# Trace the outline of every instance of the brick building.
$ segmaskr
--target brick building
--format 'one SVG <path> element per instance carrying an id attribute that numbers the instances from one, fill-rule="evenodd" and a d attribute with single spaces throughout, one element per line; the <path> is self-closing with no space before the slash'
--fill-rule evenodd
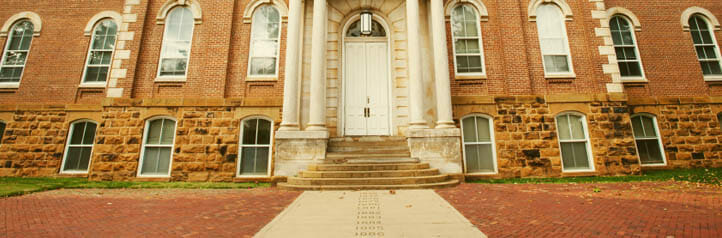
<path id="1" fill-rule="evenodd" d="M 326 177 L 324 165 L 366 161 L 359 164 L 394 164 L 360 170 L 380 170 L 391 178 L 404 177 L 417 184 L 454 183 L 460 177 L 548 177 L 633 174 L 645 169 L 722 166 L 722 76 L 720 51 L 722 4 L 716 0 L 644 1 L 616 0 L 431 0 L 427 1 L 379 0 L 344 1 L 336 0 L 121 0 L 35 1 L 7 0 L 0 7 L 0 38 L 3 54 L 0 64 L 0 176 L 84 176 L 98 180 L 247 181 L 284 181 L 316 186 L 312 176 Z M 409 176 L 393 176 L 389 170 L 411 171 Z"/>

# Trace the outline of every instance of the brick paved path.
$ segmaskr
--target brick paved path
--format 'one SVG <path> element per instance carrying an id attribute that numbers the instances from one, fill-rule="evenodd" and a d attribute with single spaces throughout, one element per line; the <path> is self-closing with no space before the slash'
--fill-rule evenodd
<path id="1" fill-rule="evenodd" d="M 262 188 L 247 190 L 59 190 L 8 198 L 0 199 L 0 237 L 166 237 L 170 236 L 239 237 L 250 237 L 270 221 L 298 196 L 301 192 L 288 192 L 275 189 Z"/>
<path id="2" fill-rule="evenodd" d="M 457 187 L 437 190 L 440 195 L 446 199 L 483 232 L 490 237 L 612 237 L 620 236 L 629 237 L 722 237 L 722 188 L 709 186 L 699 188 L 694 185 L 672 182 L 647 182 L 641 183 L 589 184 L 574 185 L 566 184 L 483 185 L 479 184 L 463 184 Z M 593 192 L 594 188 L 600 188 L 600 192 Z"/>

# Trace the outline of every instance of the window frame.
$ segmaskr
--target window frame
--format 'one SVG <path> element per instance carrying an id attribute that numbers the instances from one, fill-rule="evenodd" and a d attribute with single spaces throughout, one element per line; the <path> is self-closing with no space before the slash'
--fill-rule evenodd
<path id="1" fill-rule="evenodd" d="M 7 129 L 7 127 L 8 123 L 6 121 L 2 120 L 0 120 L 0 124 L 2 127 L 0 131 L 0 145 L 4 144 L 2 142 L 3 137 L 4 139 L 4 134 Z"/>
<path id="2" fill-rule="evenodd" d="M 636 62 L 639 64 L 641 75 L 639 76 L 622 76 L 620 68 L 620 76 L 622 81 L 627 82 L 633 82 L 638 81 L 645 82 L 647 81 L 642 59 L 639 48 L 639 45 L 636 34 L 636 27 L 633 20 L 628 16 L 624 14 L 619 13 L 614 15 L 610 19 L 610 33 L 613 39 L 614 33 L 611 27 L 611 21 L 618 17 L 627 22 L 629 26 L 629 31 L 632 37 L 633 45 L 621 45 L 618 47 L 634 47 L 635 53 L 637 57 L 637 61 L 629 60 L 624 60 L 620 61 L 617 57 L 617 66 L 621 62 Z M 615 49 L 615 57 L 616 55 L 616 49 L 618 46 L 613 43 L 612 44 Z M 620 32 L 621 35 L 621 29 Z"/>
<path id="3" fill-rule="evenodd" d="M 274 132 L 275 124 L 273 120 L 267 117 L 263 116 L 251 116 L 242 119 L 240 123 L 240 131 L 238 145 L 238 155 L 236 163 L 236 171 L 235 175 L 239 178 L 266 178 L 271 177 L 273 161 L 272 162 L 273 154 L 274 136 Z M 268 165 L 267 172 L 266 176 L 252 175 L 242 175 L 240 170 L 243 157 L 242 151 L 244 147 L 249 147 L 258 148 L 269 147 L 268 160 Z M 247 145 L 243 144 L 243 136 L 245 131 L 243 126 L 245 121 L 257 119 L 264 120 L 270 122 L 269 146 L 261 145 Z M 258 123 L 256 129 L 256 137 L 258 137 Z"/>
<path id="4" fill-rule="evenodd" d="M 0 69 L 5 68 L 5 64 L 7 52 L 9 48 L 12 38 L 15 34 L 14 30 L 19 24 L 24 22 L 28 22 L 33 25 L 33 33 L 30 37 L 31 39 L 29 43 L 28 49 L 26 51 L 26 57 L 22 66 L 23 69 L 21 73 L 20 77 L 17 82 L 0 82 L 0 88 L 18 88 L 23 79 L 26 72 L 27 66 L 27 62 L 29 58 L 35 36 L 35 32 L 36 26 L 32 19 L 26 18 L 22 18 L 13 23 L 10 28 L 6 39 L 5 46 L 0 57 Z M 18 68 L 20 67 L 14 66 L 12 68 Z"/>
<path id="5" fill-rule="evenodd" d="M 157 116 L 146 119 L 144 128 L 141 146 L 141 150 L 140 157 L 138 161 L 137 172 L 137 177 L 152 178 L 167 178 L 171 177 L 173 159 L 174 155 L 175 145 L 175 140 L 177 135 L 178 125 L 178 120 L 172 117 L 168 116 Z M 156 145 L 158 144 L 148 145 L 147 142 L 147 136 L 148 138 L 150 124 L 151 122 L 160 119 L 166 119 L 174 121 L 174 129 L 172 143 L 170 147 L 170 151 L 169 166 L 167 175 L 144 175 L 141 173 L 146 150 L 146 147 L 167 148 L 170 146 L 165 145 Z M 163 129 L 161 126 L 160 134 L 162 138 Z"/>
<path id="6" fill-rule="evenodd" d="M 711 46 L 715 47 L 716 60 L 722 69 L 722 55 L 720 55 L 720 51 L 719 44 L 716 38 L 715 34 L 715 30 L 713 24 L 707 16 L 701 13 L 696 13 L 689 16 L 688 22 L 693 19 L 698 18 L 705 22 L 713 44 L 696 44 L 692 38 L 692 42 L 696 58 L 696 61 L 700 64 L 703 62 L 710 62 L 714 60 L 704 60 L 700 59 L 697 50 L 697 46 L 707 47 Z M 704 81 L 722 81 L 722 74 L 705 75 L 700 66 L 700 71 L 703 75 Z M 692 34 L 693 30 L 690 25 L 689 33 Z"/>
<path id="7" fill-rule="evenodd" d="M 167 21 L 164 22 L 164 29 L 162 37 L 161 47 L 157 65 L 156 81 L 186 81 L 188 74 L 190 66 L 190 60 L 192 55 L 193 41 L 195 34 L 195 22 L 193 12 L 190 6 L 183 5 L 181 6 L 176 6 L 168 10 L 166 18 L 170 18 L 173 13 L 177 10 L 181 8 L 185 8 L 188 12 L 192 20 L 193 20 L 190 24 L 191 36 L 189 41 L 188 54 L 184 75 L 167 75 L 163 76 L 161 75 L 162 69 L 162 64 L 166 50 L 165 45 L 169 42 L 167 37 L 169 28 L 169 22 Z"/>
<path id="8" fill-rule="evenodd" d="M 539 47 L 544 74 L 545 78 L 549 79 L 560 78 L 574 78 L 576 77 L 569 40 L 569 37 L 567 29 L 566 24 L 567 19 L 565 15 L 564 9 L 560 6 L 552 2 L 540 4 L 535 10 L 535 18 L 537 29 L 537 34 L 539 43 Z M 546 62 L 544 59 L 545 54 L 542 49 L 543 48 L 542 41 L 542 36 L 540 32 L 539 25 L 542 19 L 540 19 L 536 13 L 539 11 L 539 7 L 545 6 L 543 5 L 549 5 L 555 7 L 560 18 L 560 22 L 562 31 L 564 38 L 565 49 L 566 49 L 567 62 L 569 66 L 569 72 L 547 72 L 546 67 Z M 548 54 L 551 56 L 559 56 L 561 55 L 555 54 Z"/>
<path id="9" fill-rule="evenodd" d="M 450 11 L 450 26 L 451 40 L 453 60 L 454 70 L 454 75 L 458 77 L 471 77 L 475 76 L 480 77 L 486 77 L 487 73 L 485 65 L 486 63 L 483 44 L 482 31 L 480 24 L 481 21 L 480 14 L 477 8 L 470 4 L 466 3 L 461 3 L 453 6 Z M 481 59 L 481 73 L 458 73 L 458 66 L 455 39 L 478 39 L 479 49 L 480 52 L 478 53 Z M 454 20 L 453 16 L 456 8 L 465 6 L 471 8 L 474 13 L 476 18 L 477 36 L 476 38 L 466 37 L 457 37 L 454 33 L 453 28 Z M 478 55 L 476 54 L 467 53 L 459 56 L 473 56 Z"/>
<path id="10" fill-rule="evenodd" d="M 562 169 L 562 173 L 594 172 L 596 171 L 594 161 L 592 150 L 588 124 L 587 117 L 583 114 L 578 112 L 572 111 L 566 111 L 558 114 L 554 117 L 554 121 L 556 129 L 558 146 L 560 154 L 560 162 Z M 587 157 L 589 164 L 589 169 L 565 169 L 563 158 L 562 147 L 562 143 L 577 143 L 579 142 L 585 142 L 586 149 L 587 153 Z M 559 125 L 558 118 L 564 116 L 570 116 L 568 115 L 580 116 L 582 122 L 585 139 L 583 140 L 562 140 L 560 136 L 559 129 L 560 131 Z M 570 133 L 571 136 L 571 130 Z"/>
<path id="11" fill-rule="evenodd" d="M 118 36 L 120 31 L 120 27 L 114 19 L 109 17 L 105 17 L 97 21 L 94 26 L 91 30 L 91 38 L 89 43 L 88 50 L 85 63 L 80 85 L 81 87 L 88 86 L 92 87 L 95 86 L 101 87 L 102 86 L 106 86 L 111 75 L 112 67 L 116 51 L 116 48 L 118 40 Z M 107 65 L 92 65 L 98 67 L 108 67 L 108 72 L 104 82 L 85 82 L 88 70 L 90 66 L 90 57 L 92 52 L 94 51 L 93 46 L 95 42 L 96 30 L 99 25 L 105 21 L 109 21 L 116 25 L 116 30 L 115 39 L 112 50 L 110 50 L 111 54 L 110 63 Z M 106 52 L 109 50 L 94 50 L 99 51 Z"/>
<path id="12" fill-rule="evenodd" d="M 640 156 L 639 149 L 637 145 L 637 140 L 653 140 L 650 138 L 639 139 L 633 134 L 634 142 L 637 155 L 640 165 L 644 167 L 660 167 L 667 166 L 668 162 L 666 156 L 666 152 L 663 145 L 662 137 L 659 130 L 658 126 L 658 122 L 656 116 L 652 114 L 646 113 L 638 113 L 633 115 L 629 118 L 633 120 L 638 117 L 642 117 L 651 118 L 653 122 L 654 129 L 657 136 L 654 138 L 657 142 L 661 153 L 663 163 L 651 164 L 643 164 Z M 633 122 L 631 125 L 634 132 Z M 644 126 L 642 129 L 644 130 Z"/>
<path id="13" fill-rule="evenodd" d="M 62 174 L 87 174 L 91 167 L 92 163 L 92 159 L 95 142 L 95 137 L 98 133 L 99 124 L 93 120 L 87 119 L 80 119 L 82 120 L 77 120 L 71 123 L 66 138 L 66 143 L 62 160 L 59 173 Z M 83 144 L 77 145 L 73 145 L 73 147 L 82 147 L 86 148 L 89 147 L 91 148 L 90 157 L 88 163 L 88 168 L 84 171 L 66 171 L 64 170 L 67 159 L 69 153 L 68 152 L 71 146 L 71 137 L 76 126 L 77 125 L 83 123 L 87 123 L 85 122 L 95 124 L 96 128 L 96 132 L 95 132 L 92 144 L 88 146 Z M 83 136 L 85 136 L 85 132 L 86 128 L 84 130 Z"/>
<path id="14" fill-rule="evenodd" d="M 278 42 L 278 46 L 276 50 L 275 61 L 275 74 L 271 75 L 252 75 L 251 71 L 254 49 L 253 44 L 256 39 L 256 35 L 254 34 L 253 27 L 258 23 L 251 21 L 251 32 L 249 40 L 249 49 L 247 66 L 246 71 L 246 75 L 248 79 L 253 80 L 277 80 L 279 76 L 280 66 L 280 59 L 281 43 L 283 27 L 283 17 L 280 10 L 273 4 L 268 4 L 263 4 L 255 8 L 251 15 L 251 19 L 255 18 L 255 15 L 258 14 L 258 11 L 266 7 L 273 8 L 278 14 L 279 19 L 278 20 L 279 29 L 278 36 L 275 40 Z M 261 39 L 264 40 L 273 40 L 271 39 Z"/>
<path id="15" fill-rule="evenodd" d="M 498 167 L 496 146 L 495 139 L 494 122 L 493 117 L 483 114 L 470 114 L 465 116 L 460 119 L 461 139 L 463 158 L 463 165 L 464 174 L 471 175 L 493 175 L 498 174 Z M 466 146 L 467 144 L 472 145 L 491 145 L 492 159 L 494 170 L 494 172 L 483 172 L 467 173 L 467 166 Z M 491 142 L 465 142 L 463 137 L 464 125 L 463 121 L 466 119 L 472 117 L 474 118 L 479 117 L 487 119 L 489 122 L 489 128 L 490 138 Z M 475 127 L 478 128 L 478 125 L 474 119 Z M 478 133 L 477 129 L 475 132 Z M 477 133 L 477 139 L 478 135 Z"/>

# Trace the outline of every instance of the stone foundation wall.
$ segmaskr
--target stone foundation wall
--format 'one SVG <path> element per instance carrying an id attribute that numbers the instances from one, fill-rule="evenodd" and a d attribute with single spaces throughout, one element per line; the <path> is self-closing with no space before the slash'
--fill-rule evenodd
<path id="1" fill-rule="evenodd" d="M 666 168 L 707 167 L 722 167 L 722 129 L 716 115 L 722 112 L 722 97 L 704 98 L 669 97 L 645 97 L 643 98 L 630 98 L 630 107 L 631 113 L 648 113 L 656 116 L 665 151 L 666 158 L 668 162 Z"/>
<path id="2" fill-rule="evenodd" d="M 56 174 L 60 167 L 63 154 L 65 140 L 67 132 L 66 119 L 67 113 L 63 111 L 23 111 L 15 111 L 7 118 L 3 118 L 7 123 L 5 132 L 0 147 L 0 176 L 47 176 Z"/>
<path id="3" fill-rule="evenodd" d="M 493 117 L 498 175 L 483 175 L 489 177 L 550 177 L 588 175 L 613 175 L 638 173 L 640 169 L 632 133 L 630 118 L 624 97 L 603 94 L 597 95 L 522 96 L 510 97 L 454 97 L 454 112 L 457 123 L 461 117 L 473 114 L 484 114 Z M 555 119 L 555 115 L 572 111 L 586 115 L 595 171 L 586 173 L 566 173 L 562 172 L 561 156 Z"/>

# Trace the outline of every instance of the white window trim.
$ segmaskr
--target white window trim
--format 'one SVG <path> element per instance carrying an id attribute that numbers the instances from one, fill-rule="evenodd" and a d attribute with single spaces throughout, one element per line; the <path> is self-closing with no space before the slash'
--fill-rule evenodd
<path id="1" fill-rule="evenodd" d="M 616 17 L 620 17 L 627 22 L 630 28 L 630 34 L 632 35 L 633 45 L 635 52 L 637 56 L 637 60 L 635 61 L 625 60 L 621 62 L 638 62 L 639 66 L 640 66 L 641 76 L 621 76 L 621 72 L 620 75 L 622 82 L 647 82 L 646 73 L 643 65 L 642 58 L 640 53 L 639 46 L 636 36 L 637 27 L 635 21 L 627 15 L 621 14 L 614 14 L 610 19 L 610 21 Z M 612 44 L 615 49 L 615 56 L 616 54 L 616 49 L 617 45 Z M 630 46 L 624 45 L 623 47 L 628 47 Z M 611 23 L 610 25 L 610 32 L 611 30 Z M 617 59 L 618 63 L 620 61 Z"/>
<path id="2" fill-rule="evenodd" d="M 594 161 L 589 134 L 588 130 L 589 130 L 587 121 L 585 115 L 577 112 L 563 112 L 555 116 L 555 125 L 557 128 L 557 136 L 558 146 L 560 154 L 560 162 L 562 169 L 562 173 L 592 172 L 596 171 Z M 561 144 L 569 142 L 571 143 L 576 142 L 585 142 L 586 147 L 587 151 L 587 156 L 590 167 L 589 169 L 565 169 L 564 166 L 562 148 Z M 564 140 L 564 141 L 560 138 L 558 118 L 562 116 L 566 116 L 571 115 L 580 116 L 583 125 L 585 140 Z"/>
<path id="3" fill-rule="evenodd" d="M 639 113 L 631 116 L 631 119 L 634 119 L 638 117 L 644 117 L 653 119 L 653 124 L 656 136 L 656 138 L 644 138 L 638 139 L 634 134 L 633 136 L 635 140 L 635 147 L 638 157 L 640 165 L 644 167 L 658 167 L 667 166 L 668 163 L 666 157 L 666 152 L 664 148 L 662 138 L 658 126 L 658 122 L 656 116 L 646 113 Z M 652 140 L 656 140 L 658 145 L 661 152 L 662 159 L 663 163 L 649 164 L 643 164 L 639 155 L 639 149 L 637 146 L 637 140 Z"/>
<path id="4" fill-rule="evenodd" d="M 23 70 L 18 81 L 19 82 L 0 82 L 0 88 L 18 88 L 23 79 L 27 69 L 27 61 L 29 60 L 32 49 L 33 42 L 36 35 L 35 36 L 35 32 L 31 37 L 31 38 L 24 63 L 22 66 Z M 34 23 L 31 19 L 27 19 L 23 18 L 25 19 L 20 19 L 11 25 L 6 41 L 5 46 L 0 57 L 0 69 L 4 68 L 4 64 L 6 60 L 6 56 L 9 49 L 10 42 L 14 34 L 13 29 L 19 24 L 25 21 L 27 21 L 33 24 L 33 31 L 35 31 L 35 27 Z M 20 68 L 15 66 L 13 67 Z"/>
<path id="5" fill-rule="evenodd" d="M 273 155 L 274 133 L 274 129 L 275 125 L 273 120 L 267 117 L 263 116 L 252 116 L 242 119 L 240 125 L 241 129 L 240 131 L 238 153 L 236 164 L 236 177 L 241 178 L 267 178 L 271 176 L 273 161 L 272 162 Z M 267 175 L 266 176 L 250 175 L 242 175 L 240 172 L 240 168 L 242 161 L 242 151 L 244 147 L 269 147 Z M 243 123 L 248 120 L 253 120 L 258 119 L 265 120 L 270 122 L 270 140 L 268 146 L 262 145 L 243 145 L 243 138 L 244 130 Z M 256 129 L 256 138 L 259 132 Z M 258 124 L 256 128 L 258 129 Z"/>
<path id="6" fill-rule="evenodd" d="M 462 147 L 464 167 L 464 173 L 468 175 L 491 175 L 498 174 L 498 168 L 497 157 L 494 128 L 494 123 L 493 118 L 487 115 L 481 114 L 471 114 L 464 117 L 462 117 L 460 121 L 462 134 Z M 490 144 L 492 149 L 492 159 L 494 170 L 494 172 L 485 172 L 467 173 L 467 166 L 466 153 L 465 148 L 467 144 L 472 145 L 485 145 Z M 463 134 L 464 128 L 463 121 L 471 117 L 481 117 L 489 120 L 489 129 L 491 142 L 464 142 Z M 478 125 L 475 119 L 475 125 L 478 129 Z"/>
<path id="7" fill-rule="evenodd" d="M 689 17 L 688 21 L 696 17 L 701 18 L 707 25 L 708 30 L 712 40 L 713 44 L 696 44 L 693 42 L 694 51 L 697 58 L 697 62 L 700 63 L 704 61 L 710 62 L 714 60 L 700 60 L 696 48 L 698 46 L 714 46 L 716 50 L 716 56 L 717 56 L 716 60 L 722 69 L 722 55 L 720 55 L 720 49 L 715 34 L 715 29 L 713 25 L 714 24 L 705 14 L 699 13 L 695 13 Z M 704 80 L 710 82 L 718 81 L 722 81 L 722 74 L 718 75 L 703 75 Z M 689 31 L 691 35 L 691 27 L 688 27 Z M 700 71 L 702 70 L 700 67 Z"/>
<path id="8" fill-rule="evenodd" d="M 166 178 L 171 177 L 173 159 L 174 155 L 175 143 L 178 121 L 174 118 L 167 116 L 156 116 L 158 117 L 153 117 L 146 120 L 144 129 L 143 134 L 141 152 L 140 157 L 138 163 L 137 173 L 137 177 L 152 178 Z M 141 174 L 146 147 L 161 147 L 165 148 L 170 147 L 171 151 L 169 161 L 168 175 L 143 175 Z M 175 122 L 172 143 L 170 146 L 164 145 L 159 145 L 155 144 L 149 145 L 146 142 L 149 130 L 150 122 L 159 119 L 167 119 Z M 162 138 L 163 129 L 161 126 L 161 130 L 160 134 Z"/>
<path id="9" fill-rule="evenodd" d="M 86 88 L 101 87 L 105 87 L 110 78 L 111 72 L 116 50 L 117 40 L 120 31 L 120 27 L 117 23 L 114 18 L 102 18 L 96 22 L 94 27 L 90 29 L 92 29 L 91 37 L 86 57 L 86 61 L 81 79 L 80 87 Z M 105 21 L 110 21 L 116 24 L 116 28 L 115 41 L 113 44 L 113 48 L 114 49 L 110 50 L 111 54 L 110 62 L 107 66 L 108 70 L 105 81 L 103 82 L 85 82 L 85 80 L 89 66 L 91 53 L 93 52 L 93 42 L 94 44 L 96 34 L 95 31 L 100 24 Z"/>
<path id="10" fill-rule="evenodd" d="M 544 72 L 545 78 L 549 79 L 566 78 L 576 78 L 572 57 L 572 53 L 570 47 L 568 34 L 566 25 L 565 20 L 566 15 L 564 9 L 560 5 L 549 3 L 543 3 L 546 4 L 550 4 L 556 7 L 559 12 L 561 19 L 560 23 L 561 23 L 565 46 L 568 54 L 566 54 L 569 67 L 569 72 L 551 73 L 546 71 L 546 63 L 544 59 L 544 54 L 542 51 L 542 40 L 540 32 L 537 32 L 538 37 L 539 41 L 541 59 Z M 534 14 L 535 21 L 539 21 Z M 537 22 L 537 31 L 539 31 L 538 24 Z M 548 54 L 551 55 L 559 55 L 557 54 Z M 537 8 L 533 11 L 536 12 Z"/>
<path id="11" fill-rule="evenodd" d="M 93 136 L 97 135 L 98 123 L 94 121 L 85 119 L 75 121 L 71 124 L 68 132 L 66 145 L 65 147 L 64 154 L 60 169 L 60 174 L 87 174 L 91 168 L 92 162 L 93 153 L 95 142 L 95 137 L 93 140 L 93 144 L 89 145 L 73 145 L 73 147 L 91 147 L 90 157 L 88 163 L 88 168 L 84 171 L 76 170 L 72 170 L 66 171 L 64 170 L 68 155 L 69 148 L 71 147 L 71 137 L 76 125 L 87 122 L 90 123 L 95 124 L 96 128 L 96 134 Z M 85 136 L 85 130 L 88 128 L 86 127 L 83 132 L 83 136 Z"/>
<path id="12" fill-rule="evenodd" d="M 191 26 L 191 37 L 189 42 L 188 53 L 187 61 L 185 71 L 183 76 L 171 75 L 173 76 L 161 76 L 162 64 L 164 54 L 166 50 L 165 45 L 168 42 L 166 37 L 168 33 L 169 26 L 168 24 L 164 25 L 164 32 L 162 37 L 162 41 L 160 54 L 157 66 L 157 72 L 155 81 L 166 82 L 185 82 L 188 76 L 188 72 L 190 67 L 192 53 L 193 39 L 195 35 L 195 21 Z M 193 15 L 193 10 L 188 6 L 182 5 L 176 7 L 181 8 L 187 8 Z M 177 8 L 173 8 L 168 10 L 168 16 Z"/>
<path id="13" fill-rule="evenodd" d="M 474 56 L 479 55 L 481 58 L 481 63 L 482 73 L 459 73 L 458 70 L 457 55 L 455 45 L 455 39 L 475 39 L 468 37 L 457 37 L 451 29 L 452 40 L 451 45 L 452 45 L 454 65 L 454 74 L 458 77 L 462 78 L 467 78 L 471 77 L 476 78 L 485 78 L 487 74 L 485 64 L 486 63 L 483 44 L 482 34 L 482 30 L 480 24 L 480 15 L 476 8 L 470 4 L 458 4 L 450 8 L 452 12 L 451 15 L 453 15 L 453 12 L 457 7 L 461 7 L 465 5 L 471 8 L 474 13 L 476 18 L 477 36 L 479 46 L 479 53 L 477 54 L 468 53 L 464 54 L 461 54 L 461 56 Z M 453 26 L 453 17 L 451 17 L 452 28 Z"/>
<path id="14" fill-rule="evenodd" d="M 254 23 L 251 23 L 251 36 L 249 42 L 249 49 L 247 69 L 247 80 L 252 81 L 268 81 L 277 80 L 279 75 L 280 67 L 280 53 L 283 23 L 281 12 L 275 5 L 271 4 L 263 4 L 263 5 L 256 7 L 251 17 L 254 17 L 257 9 L 266 6 L 271 7 L 275 9 L 279 14 L 279 31 L 277 39 L 278 44 L 278 48 L 276 50 L 275 74 L 271 75 L 251 75 L 251 66 L 254 50 L 253 44 L 255 39 L 255 34 L 253 33 L 253 29 Z"/>

